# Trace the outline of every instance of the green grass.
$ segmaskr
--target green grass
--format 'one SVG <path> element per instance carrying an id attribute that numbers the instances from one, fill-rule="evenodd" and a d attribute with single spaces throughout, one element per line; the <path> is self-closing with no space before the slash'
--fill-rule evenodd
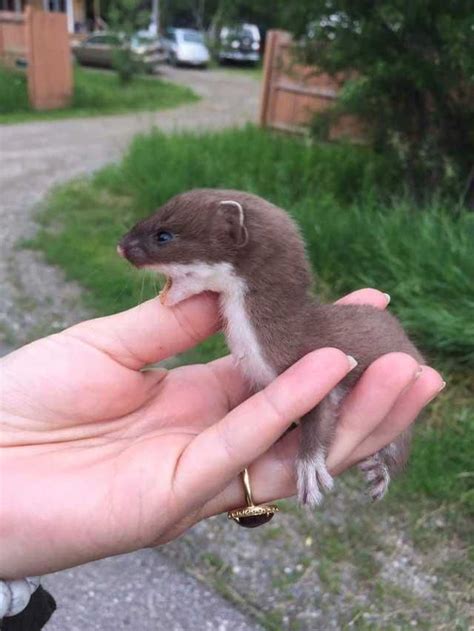
<path id="1" fill-rule="evenodd" d="M 362 286 L 375 286 L 392 294 L 392 307 L 433 363 L 443 371 L 449 387 L 418 432 L 411 466 L 403 485 L 404 496 L 430 498 L 438 502 L 456 503 L 463 510 L 473 506 L 471 461 L 474 431 L 473 383 L 469 371 L 474 365 L 474 308 L 472 243 L 474 235 L 474 215 L 440 200 L 420 209 L 407 202 L 398 186 L 398 175 L 391 166 L 364 148 L 333 145 L 310 145 L 294 139 L 273 135 L 251 128 L 199 135 L 188 133 L 168 136 L 158 132 L 136 139 L 121 164 L 105 168 L 90 179 L 73 182 L 59 189 L 50 198 L 42 218 L 44 226 L 33 244 L 44 251 L 49 261 L 61 265 L 69 277 L 80 281 L 87 289 L 86 300 L 97 313 L 108 313 L 132 306 L 145 297 L 156 294 L 156 279 L 138 274 L 115 255 L 115 242 L 131 225 L 174 194 L 196 186 L 233 187 L 259 193 L 289 210 L 301 225 L 324 298 L 329 299 Z M 223 352 L 222 338 L 212 338 L 186 357 L 203 362 Z"/>
<path id="2" fill-rule="evenodd" d="M 0 123 L 15 123 L 36 120 L 92 116 L 123 113 L 133 111 L 150 111 L 174 107 L 187 102 L 191 102 L 199 98 L 188 88 L 150 77 L 138 76 L 128 85 L 121 86 L 115 73 L 74 67 L 74 93 L 71 105 L 67 108 L 47 111 L 35 111 L 29 106 L 25 73 L 0 67 Z"/>

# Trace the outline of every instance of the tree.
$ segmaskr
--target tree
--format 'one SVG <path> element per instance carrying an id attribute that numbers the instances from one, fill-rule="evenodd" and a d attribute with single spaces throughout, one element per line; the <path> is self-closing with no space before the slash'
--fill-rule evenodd
<path id="1" fill-rule="evenodd" d="M 129 83 L 137 73 L 142 70 L 142 64 L 136 57 L 133 52 L 131 43 L 132 37 L 139 29 L 148 25 L 150 21 L 150 7 L 144 9 L 142 0 L 115 0 L 110 5 L 107 15 L 111 30 L 116 34 L 117 45 L 114 51 L 113 60 L 113 64 L 122 83 Z"/>
<path id="2" fill-rule="evenodd" d="M 401 162 L 412 190 L 421 195 L 423 190 L 437 186 L 459 187 L 460 178 L 467 182 L 474 157 L 474 54 L 473 9 L 471 0 L 411 0 L 305 0 L 289 4 L 285 20 L 296 35 L 304 38 L 304 59 L 324 72 L 332 74 L 351 70 L 352 78 L 344 85 L 338 105 L 329 115 L 335 117 L 351 112 L 365 120 L 374 145 L 378 150 L 391 153 Z"/>

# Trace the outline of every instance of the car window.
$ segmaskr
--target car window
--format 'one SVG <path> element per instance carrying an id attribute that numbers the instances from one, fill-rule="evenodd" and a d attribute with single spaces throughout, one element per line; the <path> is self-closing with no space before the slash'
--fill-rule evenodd
<path id="1" fill-rule="evenodd" d="M 158 38 L 151 36 L 137 35 L 132 37 L 131 41 L 133 45 L 137 46 L 141 45 L 145 45 L 145 46 L 154 44 L 154 43 L 158 42 Z"/>
<path id="2" fill-rule="evenodd" d="M 237 26 L 233 27 L 223 27 L 221 31 L 221 39 L 233 39 L 248 38 L 254 40 L 259 41 L 258 32 L 257 32 L 251 28 L 244 26 Z"/>
<path id="3" fill-rule="evenodd" d="M 120 39 L 115 35 L 104 35 L 104 44 L 115 46 L 120 44 Z"/>
<path id="4" fill-rule="evenodd" d="M 104 36 L 98 35 L 100 36 L 94 36 L 87 39 L 84 43 L 87 44 L 101 44 L 105 43 L 104 40 Z"/>
<path id="5" fill-rule="evenodd" d="M 203 37 L 201 33 L 192 31 L 184 31 L 182 35 L 182 37 L 183 41 L 193 43 L 203 43 Z"/>
<path id="6" fill-rule="evenodd" d="M 243 28 L 241 31 L 241 37 L 247 37 L 253 39 L 254 35 L 254 34 L 251 29 Z"/>

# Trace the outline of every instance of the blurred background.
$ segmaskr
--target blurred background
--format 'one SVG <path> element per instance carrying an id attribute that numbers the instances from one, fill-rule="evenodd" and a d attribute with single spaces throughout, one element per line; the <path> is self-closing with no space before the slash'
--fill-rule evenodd
<path id="1" fill-rule="evenodd" d="M 300 510 L 293 501 L 281 501 L 282 512 L 268 526 L 251 531 L 234 527 L 223 515 L 200 524 L 178 541 L 159 549 L 95 563 L 45 578 L 60 607 L 46 629 L 291 629 L 470 629 L 474 623 L 472 604 L 472 562 L 474 383 L 474 8 L 471 1 L 401 0 L 274 0 L 0 0 L 0 213 L 3 241 L 0 258 L 0 348 L 2 353 L 88 317 L 117 312 L 158 293 L 158 278 L 138 275 L 115 256 L 115 244 L 126 229 L 176 193 L 195 187 L 241 188 L 266 197 L 291 213 L 301 226 L 317 279 L 317 291 L 328 301 L 357 288 L 371 285 L 391 294 L 391 306 L 431 363 L 443 374 L 448 387 L 430 407 L 416 429 L 413 453 L 407 472 L 393 484 L 385 502 L 371 507 L 365 498 L 356 472 L 341 477 L 335 493 L 313 514 Z M 205 361 L 227 352 L 218 335 L 173 363 Z"/>

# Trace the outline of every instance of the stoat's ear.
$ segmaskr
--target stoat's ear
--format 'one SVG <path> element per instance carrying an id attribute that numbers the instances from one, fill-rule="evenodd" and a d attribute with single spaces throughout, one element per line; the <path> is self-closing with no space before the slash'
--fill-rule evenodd
<path id="1" fill-rule="evenodd" d="M 245 246 L 248 241 L 248 231 L 245 222 L 245 215 L 243 207 L 239 202 L 232 200 L 224 200 L 219 203 L 219 212 L 225 220 L 229 230 L 229 234 L 237 246 L 241 247 Z"/>

